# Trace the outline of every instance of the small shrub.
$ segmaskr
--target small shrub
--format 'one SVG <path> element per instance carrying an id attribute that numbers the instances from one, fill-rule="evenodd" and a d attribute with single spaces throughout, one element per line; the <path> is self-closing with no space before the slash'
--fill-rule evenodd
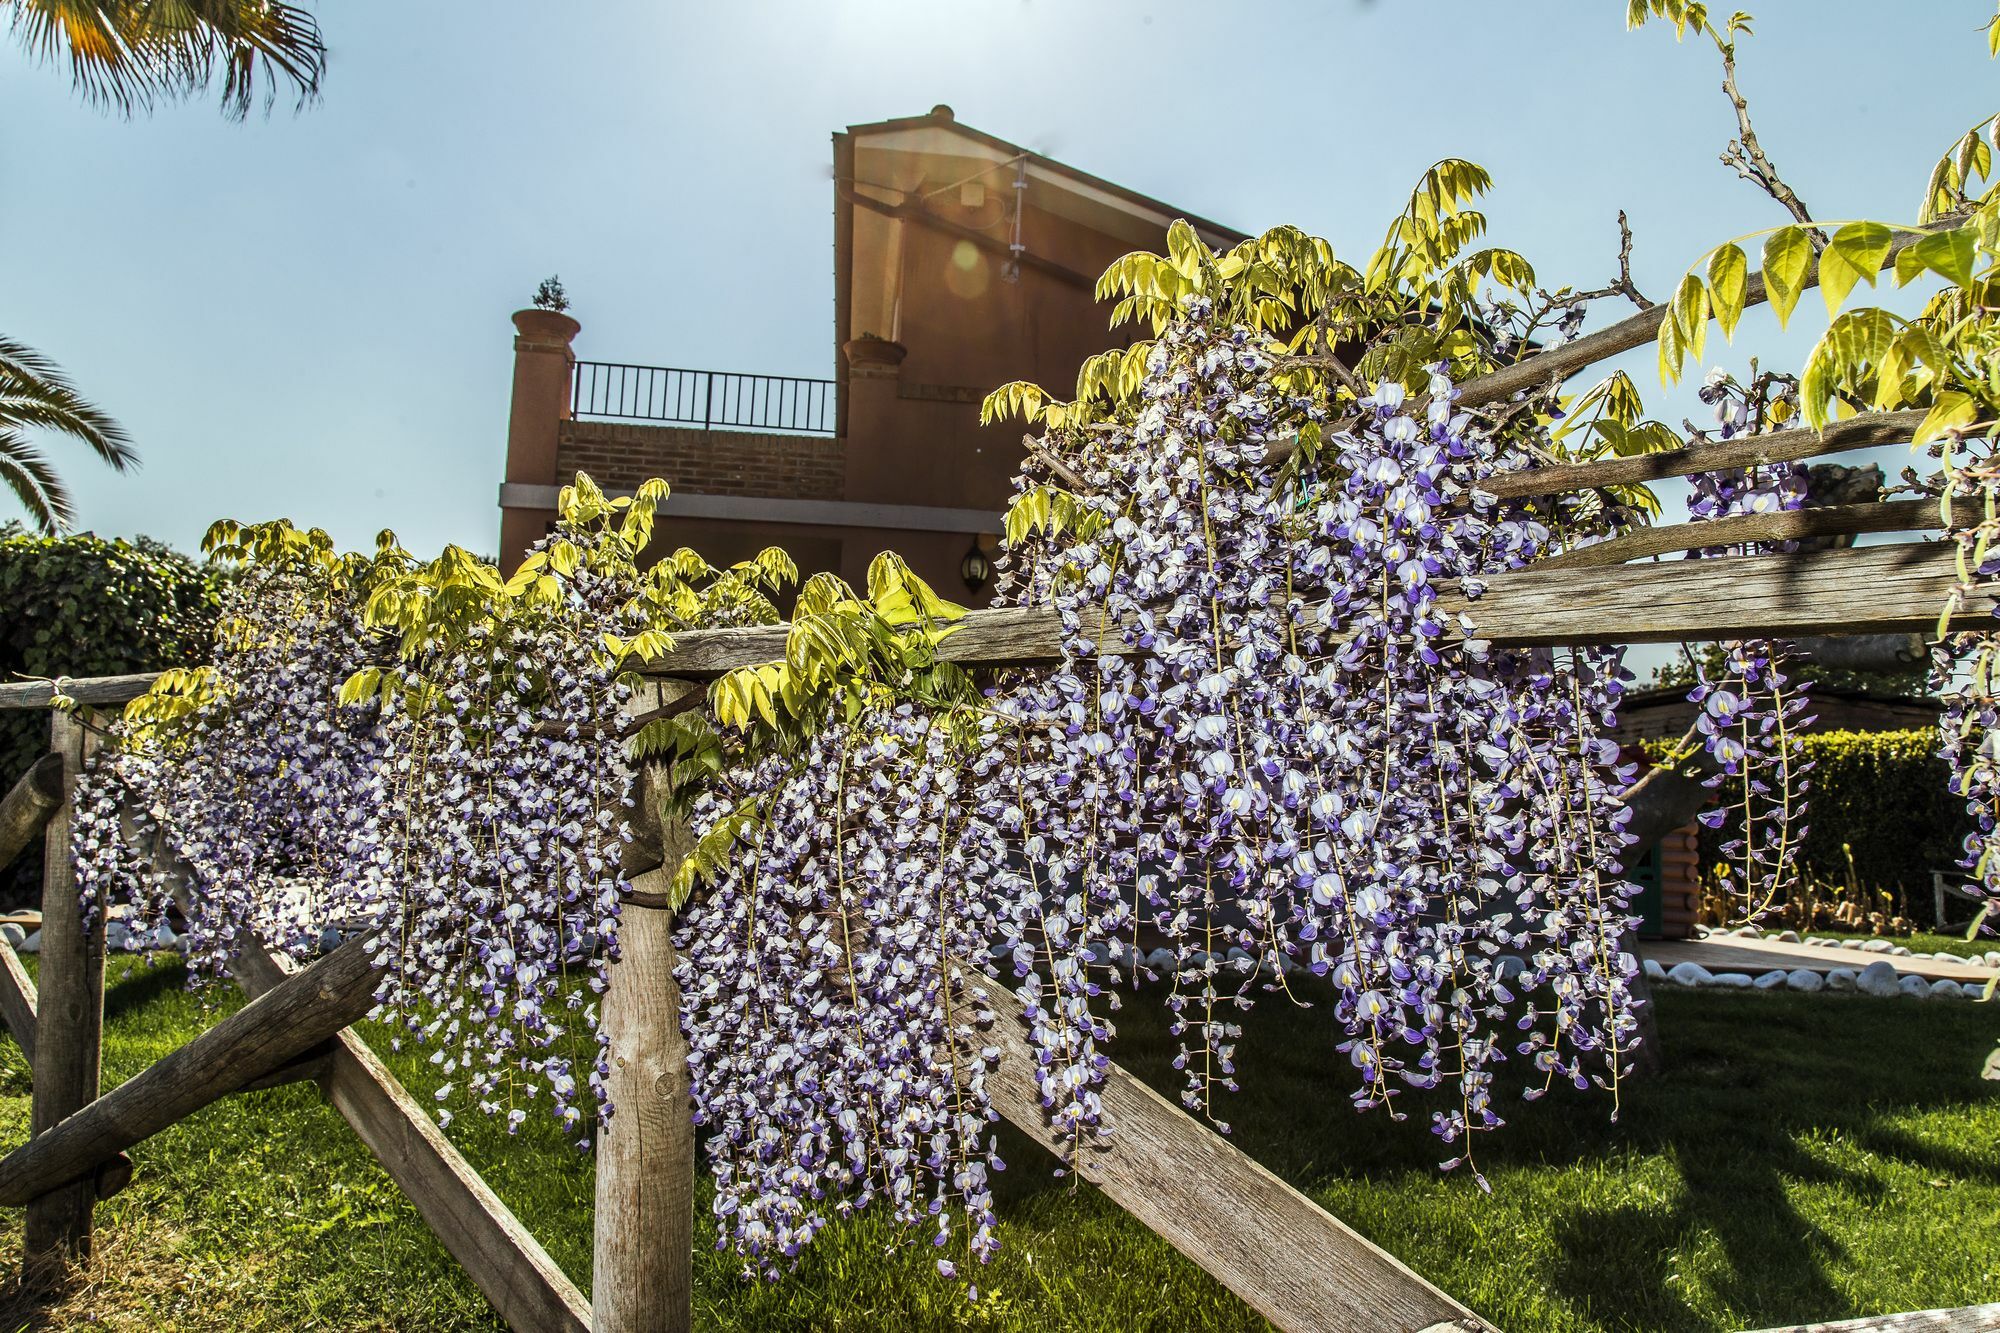
<path id="1" fill-rule="evenodd" d="M 30 535 L 10 523 L 0 535 L 0 680 L 63 675 L 77 677 L 141 672 L 206 661 L 211 652 L 219 598 L 219 577 L 212 569 L 152 539 L 104 539 L 88 533 L 59 538 Z M 42 713 L 0 712 L 0 791 L 7 789 L 48 747 L 48 718 Z M 0 895 L 16 901 L 33 894 L 40 868 L 34 856 L 24 856 L 12 867 L 0 868 Z"/>

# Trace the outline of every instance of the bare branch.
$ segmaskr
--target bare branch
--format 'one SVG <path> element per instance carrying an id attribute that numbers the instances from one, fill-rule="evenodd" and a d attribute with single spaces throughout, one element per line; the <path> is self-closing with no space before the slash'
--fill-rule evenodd
<path id="1" fill-rule="evenodd" d="M 1814 219 L 1792 188 L 1783 180 L 1762 148 L 1751 123 L 1746 101 L 1737 84 L 1734 43 L 1720 43 L 1724 73 L 1722 88 L 1734 107 L 1739 134 L 1722 153 L 1720 160 L 1738 172 L 1739 176 L 1756 184 L 1782 206 L 1800 223 L 1806 226 L 1816 250 L 1824 247 L 1826 237 L 1813 225 Z"/>
<path id="2" fill-rule="evenodd" d="M 1653 308 L 1655 303 L 1646 298 L 1636 287 L 1631 275 L 1630 260 L 1632 245 L 1632 234 L 1625 211 L 1621 209 L 1617 215 L 1621 238 L 1619 253 L 1619 274 L 1617 279 L 1605 287 L 1575 294 L 1575 300 L 1586 301 L 1622 295 L 1629 299 L 1642 311 Z"/>

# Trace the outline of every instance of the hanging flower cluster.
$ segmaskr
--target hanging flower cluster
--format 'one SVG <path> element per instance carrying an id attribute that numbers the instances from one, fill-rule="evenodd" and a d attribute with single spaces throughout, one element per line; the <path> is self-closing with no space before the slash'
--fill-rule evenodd
<path id="1" fill-rule="evenodd" d="M 327 536 L 280 524 L 212 529 L 209 553 L 239 564 L 213 668 L 171 675 L 125 716 L 118 745 L 84 776 L 76 835 L 80 887 L 89 901 L 129 901 L 143 918 L 164 914 L 178 894 L 196 971 L 214 975 L 249 941 L 298 956 L 315 950 L 329 927 L 363 935 L 383 976 L 376 998 L 442 1069 L 441 1120 L 465 1100 L 517 1127 L 540 1096 L 584 1144 L 605 1073 L 592 1000 L 613 961 L 632 775 L 620 726 L 625 658 L 664 650 L 664 625 L 687 613 L 711 621 L 776 618 L 759 589 L 790 570 L 782 555 L 723 574 L 680 554 L 642 577 L 635 566 L 663 487 L 609 502 L 583 479 L 563 497 L 565 523 L 535 547 L 511 581 L 456 548 L 418 566 L 385 533 L 373 558 L 336 555 Z"/>
<path id="2" fill-rule="evenodd" d="M 1065 457 L 1081 485 L 1052 504 L 1040 479 L 1022 480 L 1031 525 L 1013 536 L 1002 598 L 1054 605 L 1062 625 L 1062 659 L 1052 670 L 1011 672 L 921 710 L 893 702 L 932 667 L 910 663 L 882 689 L 833 698 L 794 746 L 732 764 L 691 807 L 700 879 L 679 926 L 684 1025 L 726 1240 L 767 1273 L 834 1217 L 883 1199 L 906 1221 L 924 1208 L 945 1245 L 961 1216 L 970 1258 L 992 1254 L 988 1061 L 973 963 L 992 956 L 1022 1005 L 1043 1109 L 1075 1157 L 1109 1126 L 1100 1095 L 1120 990 L 1161 947 L 1186 1104 L 1221 1122 L 1242 1012 L 1263 992 L 1332 1009 L 1328 1058 L 1351 1070 L 1357 1106 L 1391 1108 L 1406 1092 L 1448 1089 L 1431 1127 L 1464 1160 L 1466 1134 L 1499 1125 L 1493 1073 L 1513 1053 L 1551 1080 L 1615 1086 L 1633 1046 L 1623 812 L 1613 797 L 1632 777 L 1605 734 L 1627 677 L 1614 651 L 1497 650 L 1469 639 L 1442 599 L 1447 585 L 1476 594 L 1482 574 L 1523 564 L 1550 540 L 1541 522 L 1479 490 L 1480 479 L 1526 461 L 1455 409 L 1449 377 L 1430 374 L 1422 401 L 1386 381 L 1336 424 L 1319 396 L 1296 389 L 1266 339 L 1190 297 L 1147 351 L 1130 421 L 1037 445 Z M 744 670 L 718 684 L 719 716 L 754 732 L 784 731 L 785 697 L 825 698 L 804 663 L 816 641 L 846 633 L 807 587 L 780 666 Z M 1305 429 L 1318 447 L 1300 464 L 1275 460 Z"/>
<path id="3" fill-rule="evenodd" d="M 834 1212 L 842 1217 L 880 1197 L 905 1225 L 932 1218 L 939 1248 L 953 1240 L 953 1216 L 964 1218 L 959 1250 L 983 1261 L 996 1249 L 989 1170 L 999 1170 L 984 1074 L 999 1053 L 981 1035 L 993 1015 L 970 983 L 994 933 L 989 887 L 1007 855 L 996 829 L 967 811 L 960 760 L 967 748 L 944 721 L 904 702 L 820 729 L 796 760 L 767 756 L 729 785 L 759 795 L 737 859 L 711 890 L 691 898 L 677 923 L 679 978 L 690 1037 L 689 1063 L 698 1123 L 706 1127 L 725 1242 L 772 1274 L 806 1244 Z M 726 801 L 709 791 L 694 803 L 693 827 L 704 834 L 731 816 Z"/>
<path id="4" fill-rule="evenodd" d="M 1013 757 L 984 778 L 988 802 L 1021 827 L 1025 871 L 1010 934 L 1022 999 L 1044 1016 L 1044 1093 L 1058 1124 L 1095 1128 L 1101 1021 L 1083 1003 L 1093 944 L 1158 935 L 1175 957 L 1169 996 L 1189 1105 L 1214 1114 L 1214 1091 L 1233 1088 L 1234 1015 L 1262 988 L 1289 990 L 1288 964 L 1328 979 L 1359 1106 L 1388 1105 L 1401 1088 L 1458 1087 L 1459 1105 L 1432 1118 L 1445 1142 L 1500 1123 L 1491 1103 L 1491 1069 L 1506 1053 L 1495 1020 L 1529 1018 L 1522 1047 L 1550 1077 L 1614 1079 L 1629 1035 L 1623 838 L 1612 795 L 1628 776 L 1601 735 L 1623 684 L 1612 653 L 1497 652 L 1464 638 L 1438 599 L 1446 580 L 1475 593 L 1482 573 L 1524 563 L 1549 537 L 1543 526 L 1479 493 L 1479 478 L 1520 463 L 1453 409 L 1449 378 L 1434 373 L 1423 405 L 1391 381 L 1360 400 L 1361 416 L 1325 433 L 1312 463 L 1286 476 L 1271 460 L 1274 445 L 1324 421 L 1317 401 L 1288 393 L 1263 342 L 1195 297 L 1150 352 L 1137 419 L 1081 451 L 1090 521 L 1011 579 L 1048 588 L 1065 624 L 1067 657 L 1059 671 L 1016 685 L 996 702 L 1022 730 Z M 1508 1011 L 1498 958 L 1525 956 L 1523 1011 Z M 1055 948 L 1038 914 L 1059 905 Z"/>
<path id="5" fill-rule="evenodd" d="M 2000 579 L 2000 548 L 1991 540 L 2000 523 L 1991 517 L 1963 527 L 1951 523 L 1952 502 L 1994 493 L 2000 486 L 2000 455 L 1991 432 L 1936 446 L 1932 452 L 1944 461 L 1941 505 L 1946 506 L 1950 538 L 1958 549 L 1960 585 L 1940 619 L 1938 636 L 1932 647 L 1928 687 L 1940 698 L 1940 754 L 1950 769 L 1952 790 L 1963 798 L 1975 828 L 1965 839 L 1960 865 L 1988 899 L 2000 898 L 2000 688 L 1996 688 L 1996 668 L 2000 668 L 2000 640 L 1987 625 L 1953 627 L 1952 618 L 1965 607 L 1976 586 Z M 2000 605 L 1991 614 L 2000 618 Z"/>
<path id="6" fill-rule="evenodd" d="M 1807 683 L 1788 672 L 1789 645 L 1782 641 L 1761 639 L 1725 642 L 1717 659 L 1697 659 L 1697 681 L 1687 697 L 1700 708 L 1693 728 L 1715 769 L 1704 785 L 1729 792 L 1730 802 L 1703 812 L 1699 820 L 1710 829 L 1727 829 L 1718 870 L 1723 893 L 1737 901 L 1742 919 L 1754 921 L 1773 907 L 1795 874 L 1794 857 L 1805 836 L 1812 764 L 1804 753 L 1803 732 L 1811 722 Z M 1785 512 L 1804 507 L 1808 497 L 1808 471 L 1801 463 L 1781 463 L 1698 474 L 1690 479 L 1689 512 L 1698 521 L 1744 514 Z M 1690 557 L 1714 557 L 1742 553 L 1742 547 L 1699 548 Z M 1796 550 L 1796 542 L 1760 543 L 1760 550 Z"/>

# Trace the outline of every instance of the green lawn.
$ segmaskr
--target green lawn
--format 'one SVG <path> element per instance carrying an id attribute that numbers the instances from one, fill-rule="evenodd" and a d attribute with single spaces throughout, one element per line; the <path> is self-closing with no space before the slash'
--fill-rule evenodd
<path id="1" fill-rule="evenodd" d="M 1270 1005 L 1252 1013 L 1241 1053 L 1243 1104 L 1229 1112 L 1244 1148 L 1505 1329 L 1725 1329 L 2000 1300 L 2000 1087 L 1976 1077 L 2000 1030 L 2000 1011 L 1977 1005 L 1920 1005 L 1849 996 L 1666 990 L 1658 1000 L 1667 1074 L 1628 1093 L 1615 1125 L 1605 1096 L 1561 1096 L 1527 1107 L 1481 1153 L 1494 1193 L 1483 1196 L 1466 1175 L 1439 1176 L 1420 1110 L 1400 1126 L 1347 1109 L 1345 1066 L 1313 1013 Z M 489 1329 L 492 1315 L 399 1194 L 314 1091 L 296 1086 L 230 1098 L 136 1149 L 135 1183 L 102 1210 L 97 1279 L 35 1326 L 128 1329 Z M 933 1272 L 929 1245 L 872 1219 L 830 1228 L 787 1282 L 745 1284 L 725 1254 L 697 1253 L 700 1326 L 745 1329 L 1231 1329 L 1263 1327 L 1239 1302 L 1089 1189 L 1053 1179 L 1026 1141 L 1011 1136 L 1000 1205 L 1005 1252 L 978 1284 L 997 1298 L 972 1307 Z M 587 1164 L 535 1121 L 515 1140 L 468 1115 L 452 1135 L 571 1273 L 587 1284 L 591 1180 Z M 181 968 L 113 960 L 107 1000 L 106 1081 L 126 1078 L 216 1017 L 180 988 Z M 1156 1004 L 1126 1004 L 1119 1058 L 1164 1088 L 1172 1075 Z M 0 1118 L 8 1144 L 25 1137 L 29 1083 L 18 1049 L 0 1038 Z M 0 1218 L 0 1248 L 18 1247 L 19 1212 Z M 421 1060 L 396 1056 L 400 1075 L 428 1088 Z M 0 1313 L 0 1329 L 29 1326 L 17 1299 Z"/>
<path id="2" fill-rule="evenodd" d="M 1969 941 L 1959 934 L 1914 933 L 1908 936 L 1891 937 L 1894 944 L 1909 948 L 1913 953 L 1924 954 L 1947 952 L 1962 957 L 1974 957 L 1995 949 L 2000 949 L 2000 939 L 1990 934 L 1982 934 L 1979 938 Z M 1840 940 L 1863 940 L 1875 937 L 1864 933 L 1829 931 L 1808 932 L 1816 937 Z"/>

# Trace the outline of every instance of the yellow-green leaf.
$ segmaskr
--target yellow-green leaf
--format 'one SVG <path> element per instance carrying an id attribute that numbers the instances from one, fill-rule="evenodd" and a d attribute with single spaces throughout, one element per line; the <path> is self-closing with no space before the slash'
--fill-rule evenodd
<path id="1" fill-rule="evenodd" d="M 1813 250 L 1806 232 L 1801 227 L 1789 226 L 1780 229 L 1767 238 L 1763 253 L 1763 273 L 1768 299 L 1782 326 L 1787 322 L 1803 291 L 1805 278 L 1812 265 Z"/>
<path id="2" fill-rule="evenodd" d="M 1733 337 L 1733 331 L 1743 311 L 1746 297 L 1748 262 L 1744 251 L 1736 244 L 1726 244 L 1712 255 L 1708 270 L 1708 284 L 1717 321 L 1726 338 Z"/>
<path id="3" fill-rule="evenodd" d="M 1837 312 L 1858 281 L 1865 279 L 1872 285 L 1889 251 L 1893 237 L 1891 230 L 1883 224 L 1865 221 L 1847 224 L 1836 231 L 1819 258 L 1820 287 L 1830 316 Z"/>

